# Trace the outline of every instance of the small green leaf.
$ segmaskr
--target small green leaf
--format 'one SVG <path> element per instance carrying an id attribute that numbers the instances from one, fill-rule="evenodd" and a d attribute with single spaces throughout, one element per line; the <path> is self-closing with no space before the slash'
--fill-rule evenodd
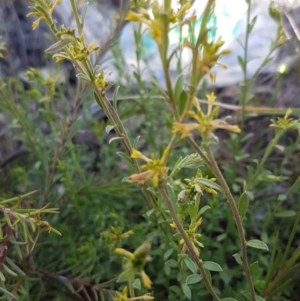
<path id="1" fill-rule="evenodd" d="M 226 297 L 226 298 L 221 299 L 221 301 L 238 301 L 235 299 L 230 297 Z"/>
<path id="2" fill-rule="evenodd" d="M 144 214 L 148 217 L 150 217 L 153 213 L 155 210 L 153 209 L 149 210 Z"/>
<path id="3" fill-rule="evenodd" d="M 70 43 L 72 43 L 75 39 L 75 38 L 71 36 L 68 38 L 64 38 L 63 40 L 59 40 L 59 41 L 55 43 L 45 50 L 45 52 L 50 53 L 55 53 L 59 52 L 59 51 Z"/>
<path id="4" fill-rule="evenodd" d="M 250 292 L 246 290 L 245 290 L 240 293 L 249 301 L 253 300 L 252 299 Z"/>
<path id="5" fill-rule="evenodd" d="M 250 201 L 253 200 L 254 200 L 254 193 L 251 191 L 245 191 Z"/>
<path id="6" fill-rule="evenodd" d="M 195 262 L 192 261 L 189 257 L 185 256 L 184 259 L 184 261 L 187 267 L 195 274 L 197 273 L 198 269 L 197 264 L 196 266 Z"/>
<path id="7" fill-rule="evenodd" d="M 296 212 L 292 210 L 285 210 L 287 211 L 283 211 L 273 214 L 277 217 L 283 218 L 292 217 L 296 216 Z"/>
<path id="8" fill-rule="evenodd" d="M 3 273 L 1 271 L 0 274 L 0 280 L 4 282 L 5 282 L 5 277 Z"/>
<path id="9" fill-rule="evenodd" d="M 87 9 L 89 3 L 87 2 L 86 2 L 83 8 L 81 16 L 81 20 L 82 28 L 85 28 L 84 23 L 86 15 Z"/>
<path id="10" fill-rule="evenodd" d="M 167 186 L 168 193 L 173 204 L 173 206 L 175 206 L 177 199 L 176 195 L 174 191 L 173 186 L 168 183 Z"/>
<path id="11" fill-rule="evenodd" d="M 209 283 L 212 284 L 212 279 L 210 270 L 204 269 L 204 272 L 206 276 Z"/>
<path id="12" fill-rule="evenodd" d="M 196 178 L 195 181 L 196 183 L 201 184 L 214 189 L 220 191 L 221 191 L 221 186 L 214 182 L 208 179 L 202 178 Z"/>
<path id="13" fill-rule="evenodd" d="M 117 111 L 117 106 L 118 96 L 117 98 L 118 94 L 118 93 L 120 86 L 117 86 L 115 90 L 114 89 L 113 100 L 113 106 L 116 111 Z"/>
<path id="14" fill-rule="evenodd" d="M 126 162 L 130 165 L 132 165 L 132 161 L 131 158 L 128 157 L 125 153 L 121 152 L 117 152 L 118 157 L 119 156 Z"/>
<path id="15" fill-rule="evenodd" d="M 223 233 L 221 234 L 216 237 L 216 241 L 219 242 L 223 240 L 227 237 L 227 233 Z"/>
<path id="16" fill-rule="evenodd" d="M 249 204 L 249 200 L 248 196 L 246 192 L 244 192 L 241 196 L 238 201 L 238 210 L 239 214 L 242 219 L 244 218 L 248 208 Z"/>
<path id="17" fill-rule="evenodd" d="M 191 298 L 191 290 L 187 284 L 183 284 L 182 287 L 183 292 L 186 297 L 190 300 Z"/>
<path id="18" fill-rule="evenodd" d="M 204 261 L 202 265 L 204 269 L 217 272 L 222 272 L 223 270 L 220 265 L 214 262 L 210 261 Z"/>
<path id="19" fill-rule="evenodd" d="M 117 282 L 123 282 L 132 281 L 134 280 L 135 272 L 133 270 L 129 269 L 128 269 L 124 271 L 119 275 Z"/>
<path id="20" fill-rule="evenodd" d="M 189 285 L 197 283 L 201 281 L 202 280 L 202 276 L 198 274 L 191 274 L 193 275 L 189 275 L 186 279 L 186 284 Z"/>
<path id="21" fill-rule="evenodd" d="M 115 127 L 112 125 L 107 125 L 105 129 L 105 130 L 107 134 Z"/>
<path id="22" fill-rule="evenodd" d="M 11 259 L 7 257 L 6 256 L 5 260 L 10 267 L 16 272 L 20 275 L 25 277 L 26 275 Z"/>
<path id="23" fill-rule="evenodd" d="M 176 103 L 180 103 L 180 97 L 182 92 L 183 86 L 184 78 L 183 74 L 179 76 L 176 81 L 174 89 L 174 96 Z"/>
<path id="24" fill-rule="evenodd" d="M 183 114 L 188 98 L 188 96 L 186 92 L 187 91 L 182 90 L 180 97 L 179 104 L 179 108 L 180 114 Z"/>
<path id="25" fill-rule="evenodd" d="M 171 267 L 178 267 L 178 262 L 173 259 L 168 260 L 166 263 L 165 261 L 165 265 L 167 265 Z"/>
<path id="26" fill-rule="evenodd" d="M 285 194 L 287 195 L 298 190 L 300 190 L 300 176 L 299 176 L 289 189 L 287 193 Z"/>
<path id="27" fill-rule="evenodd" d="M 178 295 L 179 295 L 181 291 L 179 287 L 177 286 L 173 286 L 169 287 L 169 291 L 170 290 L 174 292 Z"/>
<path id="28" fill-rule="evenodd" d="M 138 149 L 138 143 L 141 137 L 142 136 L 137 136 L 134 141 L 133 143 L 133 147 L 134 149 Z"/>
<path id="29" fill-rule="evenodd" d="M 166 98 L 170 97 L 168 95 L 162 86 L 153 78 L 149 81 L 161 92 L 161 94 Z"/>
<path id="30" fill-rule="evenodd" d="M 103 108 L 101 104 L 101 101 L 97 94 L 94 92 L 94 96 L 97 103 L 102 110 L 103 110 Z"/>
<path id="31" fill-rule="evenodd" d="M 141 290 L 141 282 L 139 278 L 137 278 L 137 280 L 136 278 L 132 284 L 135 289 L 140 290 Z"/>
<path id="32" fill-rule="evenodd" d="M 73 288 L 72 282 L 71 284 L 68 280 L 62 279 L 62 281 L 61 282 L 68 288 L 70 292 L 75 293 L 74 286 Z"/>
<path id="33" fill-rule="evenodd" d="M 17 274 L 10 269 L 8 267 L 6 264 L 3 264 L 2 266 L 7 273 L 12 276 L 19 276 Z"/>
<path id="34" fill-rule="evenodd" d="M 255 297 L 255 301 L 265 301 L 267 300 L 257 295 Z"/>
<path id="35" fill-rule="evenodd" d="M 287 195 L 285 194 L 279 194 L 277 198 L 278 201 L 285 201 L 287 197 Z"/>
<path id="36" fill-rule="evenodd" d="M 239 265 L 242 265 L 242 260 L 239 254 L 237 253 L 236 252 L 233 256 L 236 261 Z"/>
<path id="37" fill-rule="evenodd" d="M 253 28 L 255 25 L 257 18 L 257 16 L 254 16 L 254 17 L 250 23 L 249 25 L 248 23 L 248 29 L 247 34 L 250 34 L 252 32 Z"/>
<path id="38" fill-rule="evenodd" d="M 0 291 L 4 293 L 6 295 L 10 296 L 12 298 L 17 300 L 16 296 L 11 293 L 5 289 L 0 286 Z"/>
<path id="39" fill-rule="evenodd" d="M 245 72 L 246 66 L 245 62 L 241 56 L 238 56 L 238 62 L 243 72 Z"/>
<path id="40" fill-rule="evenodd" d="M 207 205 L 206 205 L 204 206 L 200 209 L 200 210 L 198 214 L 198 218 L 199 217 L 203 214 L 208 210 L 212 208 L 211 207 Z"/>
<path id="41" fill-rule="evenodd" d="M 250 265 L 250 273 L 253 277 L 256 273 L 257 275 L 257 273 L 259 269 L 258 261 L 255 262 Z"/>
<path id="42" fill-rule="evenodd" d="M 111 138 L 108 142 L 110 144 L 114 141 L 123 139 L 123 137 L 115 137 Z"/>
<path id="43" fill-rule="evenodd" d="M 267 250 L 267 251 L 269 250 L 267 245 L 263 242 L 259 240 L 253 239 L 255 240 L 250 240 L 247 242 L 247 246 L 258 249 Z"/>
<path id="44" fill-rule="evenodd" d="M 171 249 L 167 250 L 164 254 L 164 260 L 166 260 L 171 256 L 174 251 L 174 249 Z"/>

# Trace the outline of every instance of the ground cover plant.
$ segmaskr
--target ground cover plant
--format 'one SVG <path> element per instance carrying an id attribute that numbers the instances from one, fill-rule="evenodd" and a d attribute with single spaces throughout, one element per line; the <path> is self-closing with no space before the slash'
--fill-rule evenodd
<path id="1" fill-rule="evenodd" d="M 207 21 L 215 4 L 213 0 L 207 0 L 199 32 L 194 28 L 196 18 L 188 13 L 192 4 L 188 1 L 179 1 L 179 9 L 172 10 L 171 1 L 153 2 L 150 15 L 147 1 L 134 1 L 116 17 L 120 27 L 127 20 L 138 24 L 134 33 L 137 63 L 142 61 L 144 24 L 157 45 L 164 75 L 164 87 L 154 77 L 149 83 L 143 82 L 139 63 L 133 74 L 135 84 L 124 74 L 122 53 L 117 39 L 120 29 L 117 25 L 115 38 L 100 46 L 95 42 L 86 45 L 84 33 L 85 9 L 79 14 L 74 0 L 70 0 L 77 28 L 58 27 L 52 13 L 60 8 L 61 1 L 31 0 L 29 18 L 33 17 L 32 29 L 36 30 L 43 21 L 52 33 L 52 44 L 45 52 L 57 62 L 56 69 L 46 76 L 39 69 L 29 68 L 22 77 L 11 76 L 0 81 L 1 134 L 0 267 L 0 300 L 221 300 L 225 301 L 298 300 L 299 288 L 299 186 L 299 111 L 298 107 L 279 108 L 258 105 L 259 100 L 251 93 L 259 72 L 251 79 L 247 79 L 247 52 L 238 59 L 245 76 L 240 89 L 238 105 L 230 105 L 220 102 L 215 91 L 206 87 L 205 76 L 213 83 L 215 77 L 211 70 L 229 50 L 221 48 L 223 44 L 221 37 L 213 38 Z M 109 83 L 109 70 L 103 70 L 99 58 L 110 46 L 115 57 L 115 65 L 119 73 L 119 83 Z M 183 26 L 189 29 L 189 37 L 179 42 L 174 52 L 169 50 L 169 31 L 176 29 L 182 30 Z M 271 6 L 270 13 L 279 24 L 278 36 L 269 54 L 285 42 L 279 10 Z M 190 51 L 192 58 L 189 73 L 182 70 L 180 57 L 183 46 Z M 65 63 L 71 63 L 76 76 L 75 83 L 67 77 L 62 78 Z M 252 1 L 248 0 L 247 40 L 256 21 L 249 19 Z M 178 77 L 174 80 L 170 74 L 170 64 L 173 59 L 178 61 Z M 93 113 L 93 100 L 99 106 L 97 118 Z M 9 50 L 2 44 L 0 49 L 4 59 Z M 251 129 L 253 121 L 260 131 Z M 268 55 L 261 67 L 269 61 Z M 50 233 L 40 233 L 44 229 Z"/>

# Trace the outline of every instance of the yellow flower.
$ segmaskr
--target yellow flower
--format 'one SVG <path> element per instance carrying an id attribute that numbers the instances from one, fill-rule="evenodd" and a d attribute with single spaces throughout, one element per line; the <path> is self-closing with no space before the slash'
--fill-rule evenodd
<path id="1" fill-rule="evenodd" d="M 142 172 L 140 173 L 134 174 L 129 177 L 129 182 L 131 183 L 136 182 L 140 184 L 141 185 L 143 185 L 147 180 L 152 179 L 153 185 L 156 186 L 158 185 L 160 180 L 164 179 L 167 175 L 167 173 L 168 169 L 160 159 L 156 159 L 152 154 L 151 159 L 145 156 L 140 152 L 135 149 L 132 149 L 132 151 L 131 158 L 140 159 L 146 161 L 146 164 L 142 165 L 141 168 Z"/>
<path id="2" fill-rule="evenodd" d="M 153 297 L 149 295 L 145 295 L 136 297 L 128 298 L 128 288 L 127 286 L 123 289 L 122 293 L 118 292 L 116 292 L 114 299 L 114 301 L 126 301 L 143 300 L 151 300 L 155 299 Z"/>
<path id="3" fill-rule="evenodd" d="M 215 119 L 215 117 L 218 113 L 220 107 L 213 107 L 214 102 L 216 98 L 213 92 L 207 95 L 208 103 L 207 113 L 205 115 L 201 109 L 197 99 L 195 97 L 193 100 L 193 104 L 196 110 L 197 111 L 188 111 L 187 116 L 195 120 L 198 123 L 181 123 L 177 122 L 173 123 L 173 133 L 181 133 L 181 138 L 183 138 L 190 134 L 193 130 L 197 130 L 203 135 L 208 136 L 212 134 L 215 129 L 222 129 L 238 133 L 240 133 L 240 128 L 236 125 L 232 125 L 227 122 L 226 118 L 222 119 Z"/>
<path id="4" fill-rule="evenodd" d="M 135 275 L 140 276 L 143 284 L 146 288 L 151 288 L 152 283 L 149 277 L 144 270 L 145 265 L 151 260 L 150 254 L 151 250 L 151 242 L 147 239 L 143 244 L 136 249 L 133 253 L 121 248 L 116 248 L 115 253 L 124 257 L 123 272 L 119 276 L 119 281 L 134 281 Z M 123 276 L 126 275 L 126 277 Z"/>
<path id="5" fill-rule="evenodd" d="M 40 21 L 44 18 L 40 17 L 32 23 L 32 30 L 34 30 L 38 27 L 40 22 Z"/>
<path id="6" fill-rule="evenodd" d="M 177 228 L 175 222 L 174 222 L 170 224 L 170 227 L 176 229 Z"/>
<path id="7" fill-rule="evenodd" d="M 160 45 L 163 43 L 163 34 L 173 29 L 169 27 L 169 23 L 170 24 L 178 22 L 182 22 L 187 10 L 191 7 L 191 2 L 187 1 L 180 8 L 176 14 L 171 7 L 166 10 L 164 5 L 160 5 L 156 0 L 152 5 L 152 13 L 153 17 L 151 18 L 150 14 L 144 9 L 140 8 L 138 12 L 130 11 L 127 15 L 126 20 L 142 23 L 146 25 L 150 29 L 152 37 L 156 40 L 157 44 Z"/>
<path id="8" fill-rule="evenodd" d="M 150 289 L 152 285 L 152 282 L 147 274 L 143 271 L 141 273 L 141 277 L 143 284 L 146 288 Z"/>

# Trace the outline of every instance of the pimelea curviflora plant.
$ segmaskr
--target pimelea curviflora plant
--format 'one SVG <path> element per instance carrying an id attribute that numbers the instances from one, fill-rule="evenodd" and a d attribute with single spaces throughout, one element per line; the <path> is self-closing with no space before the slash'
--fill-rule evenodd
<path id="1" fill-rule="evenodd" d="M 162 65 L 166 89 L 153 80 L 172 115 L 169 143 L 164 146 L 162 152 L 153 151 L 149 157 L 133 146 L 118 112 L 116 104 L 118 98 L 116 89 L 113 104 L 109 101 L 106 95 L 110 83 L 101 65 L 94 64 L 91 55 L 99 50 L 99 46 L 94 42 L 86 45 L 84 33 L 84 15 L 79 17 L 75 0 L 70 0 L 77 28 L 57 27 L 52 15 L 54 9 L 59 9 L 60 1 L 36 0 L 32 2 L 30 17 L 38 18 L 32 23 L 35 30 L 40 21 L 44 21 L 52 31 L 58 41 L 46 50 L 51 53 L 57 62 L 64 60 L 72 62 L 79 80 L 92 89 L 95 99 L 106 115 L 110 124 L 105 131 L 114 130 L 125 151 L 122 155 L 136 170 L 124 180 L 130 183 L 138 183 L 152 210 L 150 214 L 157 223 L 157 228 L 166 234 L 166 238 L 173 237 L 180 248 L 179 262 L 192 271 L 181 284 L 180 289 L 186 298 L 192 299 L 191 286 L 201 281 L 211 298 L 216 301 L 241 300 L 235 298 L 245 298 L 250 301 L 269 300 L 276 281 L 275 272 L 269 274 L 267 280 L 259 287 L 254 285 L 254 276 L 258 270 L 257 261 L 249 263 L 248 254 L 249 248 L 268 250 L 268 246 L 262 241 L 255 239 L 248 240 L 243 227 L 243 220 L 247 212 L 249 203 L 247 191 L 255 182 L 266 160 L 282 134 L 291 128 L 299 130 L 299 121 L 288 118 L 289 114 L 271 124 L 276 130 L 275 137 L 270 144 L 264 157 L 258 165 L 256 172 L 245 181 L 240 197 L 236 200 L 215 158 L 212 148 L 219 141 L 215 130 L 222 130 L 242 135 L 240 127 L 231 123 L 229 118 L 219 117 L 219 106 L 215 103 L 216 97 L 214 93 L 207 94 L 206 108 L 201 107 L 197 95 L 201 81 L 207 76 L 214 83 L 214 75 L 212 71 L 213 66 L 226 67 L 218 63 L 220 57 L 228 54 L 231 51 L 221 48 L 224 44 L 221 38 L 211 39 L 208 21 L 215 4 L 215 0 L 208 0 L 203 15 L 200 29 L 197 33 L 192 30 L 196 17 L 188 14 L 191 5 L 191 1 L 179 1 L 177 9 L 172 8 L 171 1 L 167 0 L 162 3 L 154 1 L 151 6 L 151 13 L 146 8 L 148 3 L 133 3 L 125 19 L 145 25 L 157 45 Z M 234 292 L 229 296 L 224 296 L 221 289 L 214 286 L 214 276 L 211 272 L 223 272 L 222 266 L 216 262 L 207 261 L 202 258 L 202 250 L 211 246 L 203 243 L 207 226 L 204 221 L 205 214 L 210 207 L 201 203 L 202 198 L 225 197 L 231 212 L 230 219 L 234 222 L 240 246 L 239 253 L 232 254 L 243 270 L 240 274 L 240 278 L 246 277 L 246 285 L 238 292 Z M 154 297 L 149 294 L 153 283 L 144 269 L 150 260 L 151 243 L 147 240 L 133 252 L 117 247 L 114 252 L 124 258 L 123 271 L 116 281 L 128 283 L 121 292 L 115 292 L 114 300 L 150 300 Z M 186 88 L 184 88 L 182 75 L 173 83 L 170 74 L 170 62 L 183 48 L 187 48 L 192 56 Z M 169 32 L 184 25 L 190 28 L 190 37 L 186 39 L 171 52 L 169 42 Z M 195 152 L 179 160 L 173 165 L 169 164 L 171 155 L 175 147 L 181 144 L 182 140 L 187 141 Z M 192 178 L 180 178 L 179 171 L 185 168 L 193 168 L 197 171 Z M 109 232 L 105 233 L 106 238 L 121 239 L 123 235 L 112 228 L 111 238 Z M 136 297 L 136 287 L 143 287 L 146 293 Z M 195 139 L 193 133 L 198 134 Z"/>

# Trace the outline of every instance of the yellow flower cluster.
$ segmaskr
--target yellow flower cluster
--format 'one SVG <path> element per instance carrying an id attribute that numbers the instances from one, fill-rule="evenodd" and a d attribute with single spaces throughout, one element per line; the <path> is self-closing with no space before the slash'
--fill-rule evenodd
<path id="1" fill-rule="evenodd" d="M 216 98 L 213 92 L 207 96 L 208 102 L 208 107 L 207 112 L 208 113 L 204 114 L 200 107 L 198 100 L 195 97 L 193 104 L 196 109 L 196 112 L 192 111 L 187 112 L 187 115 L 196 121 L 195 123 L 185 123 L 175 122 L 173 125 L 173 133 L 177 133 L 177 132 L 181 133 L 181 137 L 183 138 L 187 136 L 194 130 L 198 130 L 203 137 L 209 137 L 215 129 L 222 129 L 233 132 L 240 133 L 240 128 L 236 125 L 232 125 L 227 123 L 226 119 L 215 119 L 215 118 L 219 111 L 219 107 L 213 107 L 214 102 Z"/>
<path id="2" fill-rule="evenodd" d="M 158 185 L 160 180 L 164 179 L 167 175 L 168 168 L 164 165 L 163 161 L 160 159 L 155 158 L 153 154 L 152 154 L 151 158 L 149 158 L 144 155 L 140 152 L 135 149 L 132 149 L 132 151 L 131 158 L 140 159 L 146 161 L 146 164 L 142 165 L 141 168 L 142 172 L 140 173 L 134 174 L 129 177 L 129 183 L 136 182 L 142 185 L 147 181 L 147 180 L 152 179 L 154 187 Z"/>
<path id="3" fill-rule="evenodd" d="M 126 19 L 130 21 L 142 23 L 146 25 L 151 31 L 152 36 L 160 46 L 163 42 L 162 38 L 164 33 L 169 30 L 169 23 L 173 24 L 177 22 L 182 20 L 186 12 L 191 6 L 191 2 L 189 1 L 184 2 L 180 9 L 179 9 L 176 14 L 170 6 L 166 12 L 165 7 L 160 5 L 158 1 L 154 1 L 152 7 L 152 11 L 153 17 L 151 17 L 148 11 L 144 8 L 140 8 L 138 12 L 130 11 L 128 14 Z"/>

